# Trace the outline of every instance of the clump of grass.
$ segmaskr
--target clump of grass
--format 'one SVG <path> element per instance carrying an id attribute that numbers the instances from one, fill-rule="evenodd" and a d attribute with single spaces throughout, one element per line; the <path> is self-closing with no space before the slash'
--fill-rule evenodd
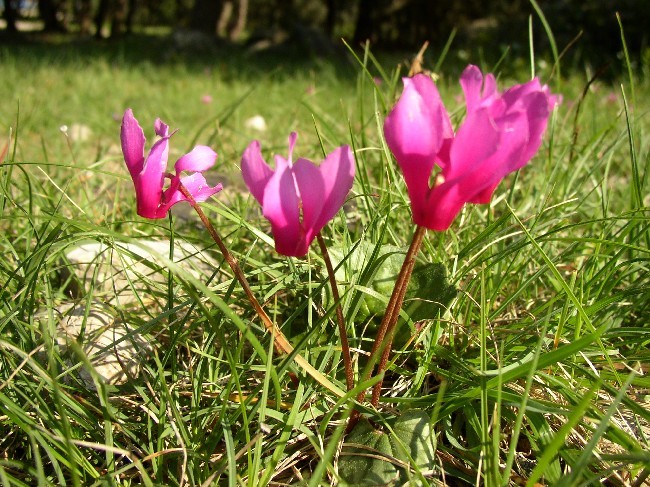
<path id="1" fill-rule="evenodd" d="M 1 51 L 5 82 L 0 93 L 0 123 L 12 128 L 12 138 L 0 167 L 0 297 L 0 464 L 2 485 L 67 484 L 167 485 L 336 483 L 346 416 L 357 391 L 342 399 L 323 389 L 286 356 L 276 356 L 271 340 L 226 267 L 217 265 L 211 274 L 197 278 L 172 251 L 148 261 L 149 272 L 131 282 L 139 301 L 130 306 L 113 305 L 115 320 L 152 343 L 140 376 L 121 386 L 107 385 L 93 370 L 80 348 L 73 349 L 72 363 L 59 347 L 57 306 L 72 301 L 91 307 L 95 300 L 110 301 L 112 290 L 79 285 L 64 255 L 79 242 L 97 241 L 128 257 L 120 241 L 142 245 L 142 239 L 189 240 L 215 259 L 211 241 L 186 210 L 174 211 L 173 222 L 145 222 L 135 216 L 134 202 L 118 148 L 118 122 L 112 117 L 131 105 L 143 119 L 159 116 L 181 131 L 173 137 L 179 152 L 197 141 L 214 145 L 229 189 L 203 206 L 241 264 L 269 314 L 316 369 L 345 390 L 332 303 L 323 297 L 327 283 L 316 252 L 304 260 L 280 258 L 272 253 L 266 224 L 239 181 L 238 156 L 252 137 L 260 137 L 270 153 L 280 152 L 289 131 L 300 130 L 304 155 L 318 157 L 320 150 L 347 142 L 356 149 L 358 176 L 349 202 L 324 235 L 348 257 L 361 242 L 404 247 L 412 230 L 405 188 L 382 138 L 381 124 L 399 89 L 399 72 L 381 64 L 366 50 L 354 81 L 319 63 L 288 76 L 285 71 L 242 70 L 241 64 L 144 62 L 118 55 L 89 62 L 81 73 L 79 60 L 24 45 L 20 51 Z M 423 263 L 442 263 L 458 294 L 439 318 L 403 324 L 407 335 L 390 366 L 380 409 L 363 411 L 389 433 L 393 419 L 407 409 L 420 409 L 430 417 L 436 452 L 436 467 L 420 474 L 429 483 L 516 485 L 523 483 L 641 485 L 649 475 L 647 389 L 649 286 L 648 156 L 646 79 L 624 80 L 616 90 L 596 81 L 580 96 L 590 76 L 563 73 L 564 102 L 553 119 L 545 145 L 526 171 L 503 182 L 491 206 L 467 208 L 448 233 L 427 235 L 420 258 Z M 363 297 L 377 298 L 367 277 L 378 263 L 372 256 L 359 268 L 347 269 L 341 285 L 343 309 L 361 371 L 380 317 L 359 312 Z M 440 65 L 440 91 L 452 107 L 458 70 Z M 85 141 L 66 139 L 58 128 L 78 122 L 92 128 L 93 136 Z M 247 131 L 242 121 L 261 113 L 272 128 L 260 135 Z M 75 377 L 79 368 L 91 370 L 93 389 Z M 213 95 L 212 105 L 200 103 L 204 92 Z"/>

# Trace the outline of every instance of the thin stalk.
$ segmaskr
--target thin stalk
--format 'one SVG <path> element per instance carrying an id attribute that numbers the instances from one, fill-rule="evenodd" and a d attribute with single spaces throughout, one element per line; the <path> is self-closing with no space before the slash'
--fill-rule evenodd
<path id="1" fill-rule="evenodd" d="M 266 328 L 275 336 L 275 331 L 276 327 L 253 293 L 249 284 L 235 257 L 231 254 L 220 237 L 216 230 L 200 207 L 196 202 L 193 197 L 181 183 L 178 188 L 186 198 L 197 213 L 200 219 L 206 228 L 233 272 L 235 277 L 242 286 L 247 297 Z"/>
<path id="2" fill-rule="evenodd" d="M 400 285 L 395 287 L 392 295 L 397 295 L 393 308 L 392 313 L 387 319 L 385 315 L 382 324 L 386 321 L 385 341 L 382 336 L 382 341 L 386 342 L 381 353 L 381 357 L 378 364 L 376 375 L 382 374 L 386 368 L 390 354 L 399 316 L 415 264 L 417 255 L 420 249 L 426 231 L 426 227 L 417 226 L 410 246 L 405 258 L 400 275 L 401 280 Z M 377 407 L 381 392 L 381 388 L 383 381 L 383 377 L 374 387 L 371 402 L 372 406 Z"/>
<path id="3" fill-rule="evenodd" d="M 290 355 L 295 352 L 293 347 L 286 337 L 270 318 L 254 295 L 248 282 L 236 259 L 232 255 L 227 248 L 217 232 L 191 194 L 180 182 L 179 189 L 193 208 L 206 228 L 233 272 L 235 277 L 242 287 L 249 301 L 260 318 L 268 332 L 270 332 L 275 346 L 278 351 Z M 337 396 L 341 397 L 345 394 L 334 384 L 315 368 L 303 357 L 298 353 L 294 353 L 293 360 L 308 374 L 314 378 L 317 382 Z"/>
<path id="4" fill-rule="evenodd" d="M 417 226 L 387 306 L 384 316 L 377 332 L 366 371 L 362 380 L 366 380 L 370 378 L 375 363 L 379 362 L 375 376 L 379 375 L 385 370 L 392 343 L 395 328 L 415 263 L 415 259 L 420 248 L 426 231 L 425 227 Z M 373 387 L 373 405 L 377 405 L 383 379 Z M 354 411 L 349 421 L 348 432 L 352 428 L 358 419 L 358 412 Z M 366 395 L 365 389 L 357 397 L 357 402 L 363 402 Z"/>
<path id="5" fill-rule="evenodd" d="M 334 271 L 325 242 L 320 232 L 319 232 L 316 237 L 325 263 L 332 292 L 333 299 L 336 305 L 336 314 L 338 329 L 340 337 L 346 380 L 347 391 L 351 390 L 354 386 L 354 374 L 352 366 L 351 356 L 349 344 L 347 336 L 347 332 L 335 275 Z"/>

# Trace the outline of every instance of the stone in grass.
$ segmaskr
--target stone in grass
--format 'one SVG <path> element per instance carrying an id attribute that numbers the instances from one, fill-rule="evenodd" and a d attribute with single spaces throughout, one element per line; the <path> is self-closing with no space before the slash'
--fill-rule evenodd
<path id="1" fill-rule="evenodd" d="M 70 366 L 82 363 L 75 371 L 80 380 L 90 389 L 95 389 L 95 384 L 90 366 L 100 379 L 108 385 L 119 386 L 138 377 L 140 373 L 142 360 L 148 356 L 152 349 L 151 345 L 136 332 L 115 318 L 110 309 L 101 303 L 92 301 L 87 309 L 85 305 L 64 304 L 56 309 L 60 318 L 57 334 L 57 343 L 62 354 Z"/>
<path id="2" fill-rule="evenodd" d="M 95 296 L 105 296 L 108 304 L 122 306 L 138 302 L 140 298 L 157 289 L 162 291 L 167 282 L 167 275 L 162 270 L 166 269 L 161 257 L 169 258 L 170 243 L 162 240 L 142 240 L 137 244 L 129 242 L 113 242 L 110 246 L 102 242 L 87 242 L 79 245 L 66 253 L 69 265 L 65 267 L 75 274 L 82 288 L 75 291 L 76 297 L 83 297 L 92 291 Z M 176 241 L 174 249 L 174 261 L 193 276 L 203 280 L 212 274 L 217 266 L 216 262 L 204 252 L 188 242 Z"/>
<path id="3" fill-rule="evenodd" d="M 338 466 L 339 474 L 345 485 L 354 486 L 421 485 L 422 475 L 432 471 L 434 467 L 435 451 L 430 425 L 430 417 L 422 410 L 410 409 L 388 423 L 390 429 L 383 430 L 374 427 L 366 420 L 361 420 L 345 439 Z"/>

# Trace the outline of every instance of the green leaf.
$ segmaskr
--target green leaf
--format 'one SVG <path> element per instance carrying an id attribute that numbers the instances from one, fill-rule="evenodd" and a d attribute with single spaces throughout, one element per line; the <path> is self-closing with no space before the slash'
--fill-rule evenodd
<path id="1" fill-rule="evenodd" d="M 390 460 L 393 456 L 392 444 L 387 433 L 382 430 L 374 428 L 365 418 L 359 422 L 346 438 L 339 462 L 339 473 L 346 485 L 355 486 L 395 485 L 399 476 L 397 468 Z"/>
<path id="2" fill-rule="evenodd" d="M 407 289 L 405 300 L 405 309 L 411 320 L 415 322 L 427 319 L 436 319 L 456 295 L 457 289 L 447 282 L 446 274 L 446 270 L 443 264 L 439 263 L 428 263 L 415 266 L 411 280 Z"/>
<path id="3" fill-rule="evenodd" d="M 394 421 L 393 430 L 394 435 L 390 437 L 396 457 L 417 470 L 425 471 L 434 469 L 435 452 L 435 448 L 431 429 L 430 425 L 431 419 L 424 411 L 416 409 L 412 409 L 406 411 Z M 401 469 L 401 483 L 403 484 L 408 480 L 415 476 L 410 469 Z"/>
<path id="4" fill-rule="evenodd" d="M 418 473 L 424 471 L 429 471 L 434 468 L 435 450 L 430 424 L 430 418 L 423 410 L 411 409 L 394 419 L 388 422 L 388 433 L 383 429 L 373 427 L 367 420 L 360 421 L 346 439 L 339 463 L 339 473 L 347 485 L 401 485 L 422 478 Z"/>
<path id="5" fill-rule="evenodd" d="M 373 315 L 382 317 L 405 258 L 406 248 L 389 245 L 380 245 L 376 252 L 376 244 L 361 242 L 347 257 L 341 247 L 333 246 L 329 251 L 333 266 L 336 270 L 337 282 L 355 282 L 355 288 L 363 293 L 357 315 L 360 320 L 364 320 Z M 445 266 L 440 263 L 416 264 L 405 298 L 405 310 L 413 322 L 428 319 L 435 319 L 456 295 L 456 289 L 447 283 Z M 363 283 L 357 276 L 362 276 Z"/>
<path id="6" fill-rule="evenodd" d="M 358 317 L 361 321 L 373 315 L 383 315 L 388 300 L 392 292 L 396 278 L 400 271 L 405 255 L 405 249 L 391 245 L 379 245 L 376 253 L 374 244 L 366 242 L 360 242 L 348 256 L 340 246 L 334 246 L 329 249 L 329 253 L 335 272 L 337 282 L 353 282 L 374 291 L 380 296 L 385 296 L 385 300 L 367 293 L 360 298 Z"/>

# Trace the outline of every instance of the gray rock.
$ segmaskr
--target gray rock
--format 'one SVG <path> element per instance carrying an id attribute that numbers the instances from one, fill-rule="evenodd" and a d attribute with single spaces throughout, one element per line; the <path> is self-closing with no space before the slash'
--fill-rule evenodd
<path id="1" fill-rule="evenodd" d="M 119 321 L 110 309 L 101 303 L 93 301 L 87 310 L 85 305 L 65 304 L 56 309 L 60 319 L 57 329 L 57 343 L 63 356 L 67 357 L 67 362 L 71 367 L 80 362 L 84 364 L 76 369 L 77 375 L 89 389 L 95 389 L 95 384 L 89 364 L 95 372 L 107 385 L 122 385 L 129 381 L 138 377 L 140 373 L 142 360 L 147 358 L 152 349 L 151 344 L 126 324 Z M 80 352 L 85 355 L 85 359 L 79 356 Z"/>
<path id="2" fill-rule="evenodd" d="M 69 264 L 66 268 L 75 275 L 82 287 L 75 294 L 79 297 L 84 297 L 92 290 L 94 296 L 104 298 L 106 303 L 115 306 L 124 306 L 146 300 L 153 290 L 158 289 L 163 291 L 167 281 L 164 263 L 160 256 L 169 257 L 169 243 L 161 240 L 144 240 L 137 244 L 116 241 L 112 246 L 98 242 L 83 243 L 65 254 Z M 204 279 L 212 274 L 217 264 L 214 260 L 203 251 L 188 242 L 176 241 L 174 251 L 174 261 L 197 278 Z"/>

